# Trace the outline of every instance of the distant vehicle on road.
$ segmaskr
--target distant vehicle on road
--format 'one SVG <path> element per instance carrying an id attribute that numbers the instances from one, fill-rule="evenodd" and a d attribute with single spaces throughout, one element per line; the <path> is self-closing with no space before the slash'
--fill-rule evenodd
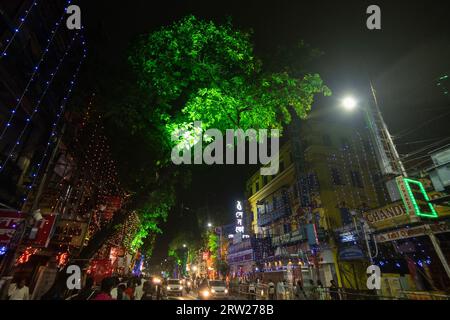
<path id="1" fill-rule="evenodd" d="M 229 291 L 228 290 L 225 282 L 220 280 L 209 280 L 208 282 L 207 280 L 207 285 L 203 285 L 199 290 L 199 299 L 205 300 L 214 299 L 222 299 L 220 300 L 228 299 L 229 295 Z"/>
<path id="2" fill-rule="evenodd" d="M 172 295 L 178 296 L 182 296 L 183 294 L 183 286 L 181 280 L 177 279 L 168 279 L 167 281 L 167 285 L 165 289 L 167 297 L 168 296 L 174 296 Z"/>

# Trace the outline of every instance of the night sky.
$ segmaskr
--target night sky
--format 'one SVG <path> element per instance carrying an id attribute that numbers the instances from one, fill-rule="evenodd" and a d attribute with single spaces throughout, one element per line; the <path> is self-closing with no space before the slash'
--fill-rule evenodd
<path id="1" fill-rule="evenodd" d="M 449 103 L 435 86 L 436 79 L 450 70 L 450 25 L 448 1 L 302 1 L 199 1 L 163 1 L 129 0 L 125 2 L 98 0 L 81 1 L 84 23 L 88 31 L 91 51 L 107 52 L 107 58 L 119 63 L 124 58 L 128 44 L 137 35 L 150 32 L 161 26 L 166 25 L 188 14 L 218 22 L 225 22 L 228 17 L 232 17 L 235 27 L 253 30 L 256 53 L 268 56 L 277 45 L 291 46 L 301 39 L 325 52 L 316 69 L 334 93 L 333 97 L 320 99 L 316 102 L 332 105 L 343 95 L 349 92 L 361 98 L 368 93 L 368 79 L 371 78 L 377 91 L 380 107 L 391 132 L 394 136 L 409 129 L 416 128 L 425 121 L 450 111 Z M 187 205 L 200 206 L 207 201 L 230 208 L 231 216 L 233 200 L 243 196 L 246 178 L 255 168 L 216 167 L 195 174 L 191 192 L 182 199 Z M 396 141 L 401 153 L 407 153 L 424 145 L 409 143 L 424 139 L 449 136 L 450 130 L 448 124 L 450 113 L 424 126 L 410 135 Z M 164 227 L 164 235 L 159 238 L 155 253 L 156 258 L 162 257 L 168 251 L 165 245 L 178 230 L 180 214 L 177 209 Z M 371 4 L 379 4 L 382 12 L 382 30 L 370 31 L 366 28 L 366 7 Z"/>

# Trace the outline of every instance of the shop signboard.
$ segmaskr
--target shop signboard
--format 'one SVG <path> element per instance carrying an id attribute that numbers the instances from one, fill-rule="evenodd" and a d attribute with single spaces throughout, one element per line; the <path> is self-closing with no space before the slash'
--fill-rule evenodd
<path id="1" fill-rule="evenodd" d="M 56 215 L 54 214 L 46 214 L 48 215 L 43 215 L 43 219 L 35 224 L 35 226 L 32 230 L 29 237 L 25 243 L 31 246 L 36 247 L 47 247 L 49 243 L 55 229 Z"/>
<path id="2" fill-rule="evenodd" d="M 24 217 L 22 213 L 18 211 L 6 210 L 0 210 L 0 246 L 8 246 L 13 238 L 17 228 L 20 224 L 23 221 Z"/>
<path id="3" fill-rule="evenodd" d="M 87 223 L 83 222 L 68 220 L 61 220 L 57 222 L 57 223 L 54 235 L 52 238 L 52 242 L 73 246 L 78 248 L 82 246 L 83 242 L 87 229 Z"/>
<path id="4" fill-rule="evenodd" d="M 416 227 L 408 228 L 404 228 L 376 235 L 376 242 L 380 243 L 398 240 L 406 239 L 414 237 L 418 237 L 427 235 L 427 230 L 426 225 L 422 225 Z M 429 226 L 432 232 L 435 234 L 450 232 L 450 227 L 449 223 L 445 222 L 441 222 L 436 224 L 430 224 Z"/>
<path id="5" fill-rule="evenodd" d="M 410 223 L 419 221 L 417 217 L 408 215 L 405 205 L 402 201 L 398 201 L 387 205 L 380 208 L 374 209 L 363 213 L 363 217 L 370 227 L 374 228 L 376 230 L 380 230 L 388 228 L 392 228 L 400 225 L 404 225 Z"/>
<path id="6" fill-rule="evenodd" d="M 339 254 L 340 260 L 357 260 L 364 259 L 365 257 L 364 253 L 361 249 L 361 248 L 355 245 L 354 246 L 350 246 L 348 247 L 342 248 L 339 250 Z"/>

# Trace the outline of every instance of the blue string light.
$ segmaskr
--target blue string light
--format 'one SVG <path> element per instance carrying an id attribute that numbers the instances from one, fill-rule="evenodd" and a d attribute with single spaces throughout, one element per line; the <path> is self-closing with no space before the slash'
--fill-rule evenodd
<path id="1" fill-rule="evenodd" d="M 11 126 L 12 121 L 17 112 L 18 109 L 27 93 L 28 93 L 29 88 L 34 81 L 37 74 L 41 65 L 46 57 L 50 47 L 52 44 L 58 31 L 60 26 L 61 26 L 66 14 L 66 8 L 57 23 L 56 21 L 55 27 L 51 33 L 51 37 L 47 41 L 48 43 L 46 47 L 43 51 L 42 55 L 38 63 L 33 67 L 33 71 L 29 80 L 28 81 L 26 86 L 20 97 L 16 99 L 16 104 L 12 110 L 9 118 L 7 122 L 0 135 L 0 141 L 4 137 L 6 133 Z M 68 4 L 72 3 L 68 0 Z"/>
<path id="2" fill-rule="evenodd" d="M 7 247 L 5 246 L 0 246 L 0 256 L 4 256 L 5 255 L 7 251 Z"/>
<path id="3" fill-rule="evenodd" d="M 26 124 L 12 148 L 8 153 L 7 157 L 4 161 L 0 166 L 0 174 L 4 170 L 5 166 L 12 156 L 18 145 L 20 145 L 21 140 L 33 117 L 39 110 L 39 108 L 44 98 L 54 79 L 62 64 L 72 47 L 75 40 L 78 36 L 78 32 L 73 38 L 65 53 L 59 62 L 55 70 L 50 74 L 51 76 L 50 80 L 47 82 L 47 86 L 43 92 L 38 100 L 36 105 L 32 113 L 26 120 Z M 84 55 L 85 57 L 85 52 Z"/>
<path id="4" fill-rule="evenodd" d="M 61 105 L 55 121 L 52 126 L 52 130 L 49 137 L 48 141 L 46 145 L 46 148 L 40 161 L 38 164 L 37 172 L 33 174 L 33 180 L 31 184 L 27 189 L 28 189 L 26 194 L 22 200 L 25 203 L 28 199 L 29 195 L 36 183 L 39 176 L 40 170 L 44 162 L 48 155 L 51 144 L 52 146 L 52 141 L 56 134 L 58 124 L 64 113 L 66 105 L 76 83 L 77 77 L 83 62 L 86 57 L 87 50 L 85 48 L 83 51 L 83 55 L 79 64 L 70 82 L 69 88 Z M 82 43 L 85 44 L 85 42 Z"/>
<path id="5" fill-rule="evenodd" d="M 38 5 L 38 1 L 36 0 L 31 4 L 31 5 L 28 10 L 25 10 L 25 15 L 23 16 L 19 19 L 20 23 L 19 24 L 13 31 L 12 36 L 11 38 L 6 40 L 7 44 L 0 54 L 0 59 L 1 59 L 6 56 L 7 56 L 7 52 L 10 46 L 14 40 L 16 36 L 20 31 L 25 23 L 29 15 L 32 11 L 34 7 Z"/>

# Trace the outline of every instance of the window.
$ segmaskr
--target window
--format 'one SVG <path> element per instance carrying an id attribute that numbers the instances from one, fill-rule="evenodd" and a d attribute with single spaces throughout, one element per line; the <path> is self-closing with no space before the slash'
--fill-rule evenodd
<path id="1" fill-rule="evenodd" d="M 259 184 L 257 181 L 255 184 L 255 193 L 259 192 Z"/>
<path id="2" fill-rule="evenodd" d="M 345 185 L 345 184 L 342 179 L 341 175 L 338 169 L 336 168 L 331 168 L 331 171 L 332 181 L 334 185 Z"/>
<path id="3" fill-rule="evenodd" d="M 263 176 L 263 186 L 267 185 L 268 181 L 268 176 Z"/>
<path id="4" fill-rule="evenodd" d="M 359 172 L 357 171 L 350 171 L 350 175 L 352 183 L 352 184 L 354 187 L 363 188 L 363 185 L 361 176 Z"/>
<path id="5" fill-rule="evenodd" d="M 326 135 L 323 135 L 323 144 L 326 146 L 332 146 L 332 143 L 331 138 L 328 134 L 324 134 Z"/>

